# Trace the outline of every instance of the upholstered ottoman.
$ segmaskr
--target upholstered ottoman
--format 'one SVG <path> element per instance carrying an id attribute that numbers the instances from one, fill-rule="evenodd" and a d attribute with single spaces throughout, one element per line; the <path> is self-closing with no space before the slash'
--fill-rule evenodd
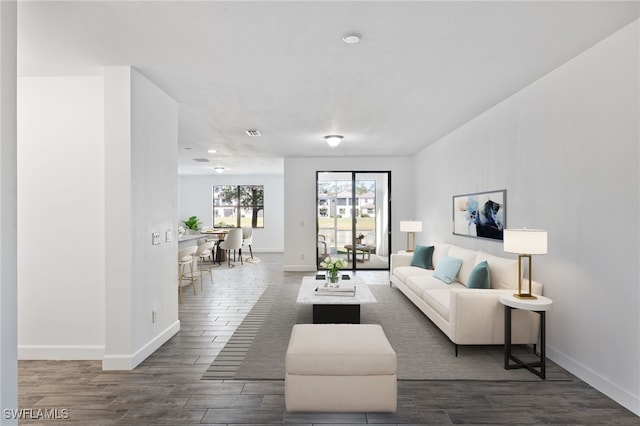
<path id="1" fill-rule="evenodd" d="M 381 326 L 370 324 L 298 324 L 293 327 L 285 359 L 285 399 L 287 411 L 360 412 L 395 412 L 397 405 L 397 367 L 396 354 L 387 339 Z"/>

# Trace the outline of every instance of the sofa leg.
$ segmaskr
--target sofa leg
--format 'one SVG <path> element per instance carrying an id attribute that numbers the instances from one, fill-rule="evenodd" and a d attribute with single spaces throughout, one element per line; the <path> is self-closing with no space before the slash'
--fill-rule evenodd
<path id="1" fill-rule="evenodd" d="M 454 344 L 455 350 L 455 357 L 458 357 L 458 345 L 456 344 Z"/>

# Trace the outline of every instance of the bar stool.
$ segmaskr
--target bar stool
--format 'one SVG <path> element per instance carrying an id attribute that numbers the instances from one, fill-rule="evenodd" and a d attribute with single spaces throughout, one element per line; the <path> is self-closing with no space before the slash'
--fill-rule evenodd
<path id="1" fill-rule="evenodd" d="M 198 258 L 198 265 L 197 267 L 200 274 L 201 286 L 201 292 L 203 289 L 203 273 L 209 273 L 211 281 L 211 284 L 213 284 L 212 272 L 213 256 L 213 249 L 217 241 L 208 241 L 197 246 L 197 252 L 195 253 L 195 257 Z M 209 264 L 207 269 L 204 268 L 207 259 L 212 260 Z"/>
<path id="2" fill-rule="evenodd" d="M 178 251 L 178 285 L 179 303 L 182 304 L 182 288 L 191 285 L 195 296 L 196 290 L 194 282 L 193 263 L 193 258 L 198 248 L 197 246 L 191 246 Z M 185 271 L 188 264 L 191 272 Z M 184 280 L 188 283 L 183 284 Z"/>

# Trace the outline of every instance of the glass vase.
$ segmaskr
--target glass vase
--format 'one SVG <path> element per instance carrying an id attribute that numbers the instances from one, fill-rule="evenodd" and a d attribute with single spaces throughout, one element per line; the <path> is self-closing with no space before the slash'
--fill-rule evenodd
<path id="1" fill-rule="evenodd" d="M 335 288 L 340 286 L 339 285 L 341 280 L 341 276 L 340 271 L 338 271 L 333 273 L 329 272 L 326 275 L 327 287 Z"/>

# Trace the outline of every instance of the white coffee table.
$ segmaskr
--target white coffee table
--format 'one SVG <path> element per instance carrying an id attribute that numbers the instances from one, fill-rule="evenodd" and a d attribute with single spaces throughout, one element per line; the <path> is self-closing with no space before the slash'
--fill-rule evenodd
<path id="1" fill-rule="evenodd" d="M 302 304 L 309 304 L 313 305 L 313 324 L 332 323 L 360 323 L 360 304 L 378 303 L 376 299 L 367 285 L 358 277 L 353 277 L 349 280 L 343 282 L 355 285 L 356 289 L 355 294 L 351 296 L 337 295 L 318 295 L 316 289 L 320 286 L 324 286 L 325 280 L 316 280 L 314 275 L 313 277 L 304 277 L 301 284 L 296 302 Z"/>

